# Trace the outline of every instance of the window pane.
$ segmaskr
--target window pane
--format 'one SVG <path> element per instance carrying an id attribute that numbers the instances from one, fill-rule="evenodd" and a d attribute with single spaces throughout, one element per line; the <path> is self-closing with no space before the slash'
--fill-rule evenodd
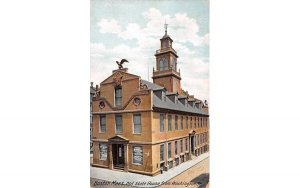
<path id="1" fill-rule="evenodd" d="M 117 114 L 115 118 L 116 124 L 116 133 L 122 133 L 122 116 L 118 115 Z"/>
<path id="2" fill-rule="evenodd" d="M 141 133 L 141 116 L 139 113 L 138 115 L 134 115 L 133 117 L 134 125 L 134 133 Z"/>
<path id="3" fill-rule="evenodd" d="M 178 130 L 178 116 L 175 116 L 175 130 Z"/>
<path id="4" fill-rule="evenodd" d="M 181 128 L 179 129 L 183 130 L 183 116 L 181 116 Z"/>
<path id="5" fill-rule="evenodd" d="M 98 145 L 100 146 L 100 160 L 106 160 L 107 158 L 107 144 L 102 144 Z"/>
<path id="6" fill-rule="evenodd" d="M 160 132 L 164 132 L 164 114 L 160 114 Z"/>
<path id="7" fill-rule="evenodd" d="M 170 115 L 168 115 L 168 131 L 171 131 L 172 129 L 172 116 Z"/>
<path id="8" fill-rule="evenodd" d="M 163 161 L 164 159 L 164 145 L 160 145 L 160 161 Z"/>
<path id="9" fill-rule="evenodd" d="M 122 99 L 122 89 L 121 88 L 117 88 L 116 90 L 115 88 L 115 106 L 121 106 L 121 105 L 122 101 L 121 103 Z"/>
<path id="10" fill-rule="evenodd" d="M 121 97 L 121 88 L 117 88 L 119 89 L 116 89 L 116 97 Z"/>
<path id="11" fill-rule="evenodd" d="M 168 158 L 171 158 L 171 143 L 168 143 Z"/>
<path id="12" fill-rule="evenodd" d="M 100 131 L 102 132 L 106 132 L 106 117 L 104 116 L 100 116 Z"/>
<path id="13" fill-rule="evenodd" d="M 141 146 L 134 146 L 133 149 L 133 163 L 138 164 L 143 164 L 143 150 Z"/>
<path id="14" fill-rule="evenodd" d="M 141 124 L 141 116 L 139 113 L 138 115 L 134 115 L 134 124 Z"/>

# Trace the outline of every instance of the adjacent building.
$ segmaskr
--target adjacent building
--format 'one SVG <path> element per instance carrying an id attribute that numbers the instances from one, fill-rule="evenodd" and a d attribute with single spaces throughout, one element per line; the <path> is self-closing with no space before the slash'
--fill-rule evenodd
<path id="1" fill-rule="evenodd" d="M 153 83 L 140 78 L 142 77 L 130 73 L 127 68 L 122 68 L 112 71 L 112 75 L 101 82 L 92 103 L 93 133 L 92 137 L 93 145 L 93 166 L 121 170 L 153 176 L 169 169 L 173 168 L 206 152 L 209 150 L 209 119 L 208 106 L 201 100 L 197 99 L 181 88 L 181 76 L 177 66 L 177 53 L 172 46 L 173 41 L 167 33 L 167 27 L 164 36 L 160 39 L 161 43 L 160 49 L 156 51 L 155 55 L 156 59 L 156 69 L 153 69 Z"/>

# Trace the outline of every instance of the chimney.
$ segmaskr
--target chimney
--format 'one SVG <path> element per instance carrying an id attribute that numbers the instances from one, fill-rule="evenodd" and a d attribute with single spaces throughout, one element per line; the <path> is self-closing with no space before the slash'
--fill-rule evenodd
<path id="1" fill-rule="evenodd" d="M 98 91 L 98 85 L 96 85 L 96 91 Z"/>
<path id="2" fill-rule="evenodd" d="M 90 87 L 93 88 L 93 82 L 90 82 L 91 86 L 90 84 Z"/>

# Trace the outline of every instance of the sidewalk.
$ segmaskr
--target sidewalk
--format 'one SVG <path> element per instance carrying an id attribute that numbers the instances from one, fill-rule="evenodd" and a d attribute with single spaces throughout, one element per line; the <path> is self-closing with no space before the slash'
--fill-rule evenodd
<path id="1" fill-rule="evenodd" d="M 183 163 L 167 171 L 164 171 L 163 174 L 158 175 L 153 177 L 134 173 L 126 172 L 119 171 L 106 169 L 104 168 L 90 167 L 90 177 L 96 179 L 103 180 L 111 182 L 115 181 L 119 182 L 123 182 L 123 184 L 128 185 L 135 187 L 156 187 L 163 184 L 163 182 L 167 182 L 169 180 L 185 171 L 201 161 L 209 157 L 209 153 L 205 153 L 192 160 Z M 143 183 L 138 185 L 134 184 L 126 184 L 130 182 L 135 182 L 133 183 L 141 182 Z"/>

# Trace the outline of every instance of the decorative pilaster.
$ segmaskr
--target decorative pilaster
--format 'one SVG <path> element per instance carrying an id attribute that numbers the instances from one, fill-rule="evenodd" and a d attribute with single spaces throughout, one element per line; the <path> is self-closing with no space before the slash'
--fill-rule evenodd
<path id="1" fill-rule="evenodd" d="M 129 169 L 128 165 L 129 167 L 128 163 L 129 165 L 128 160 L 128 144 L 124 144 L 124 163 L 125 161 L 124 167 L 124 171 L 127 172 L 128 172 L 128 167 Z"/>
<path id="2" fill-rule="evenodd" d="M 191 160 L 191 151 L 192 153 L 191 146 L 192 143 L 191 138 L 192 136 L 190 134 L 189 139 L 189 160 Z"/>
<path id="3" fill-rule="evenodd" d="M 95 164 L 99 163 L 100 154 L 99 147 L 99 142 L 94 142 L 93 151 L 93 164 Z"/>
<path id="4" fill-rule="evenodd" d="M 113 164 L 112 149 L 112 145 L 110 142 L 108 145 L 108 157 L 109 165 L 109 169 L 113 169 Z"/>

